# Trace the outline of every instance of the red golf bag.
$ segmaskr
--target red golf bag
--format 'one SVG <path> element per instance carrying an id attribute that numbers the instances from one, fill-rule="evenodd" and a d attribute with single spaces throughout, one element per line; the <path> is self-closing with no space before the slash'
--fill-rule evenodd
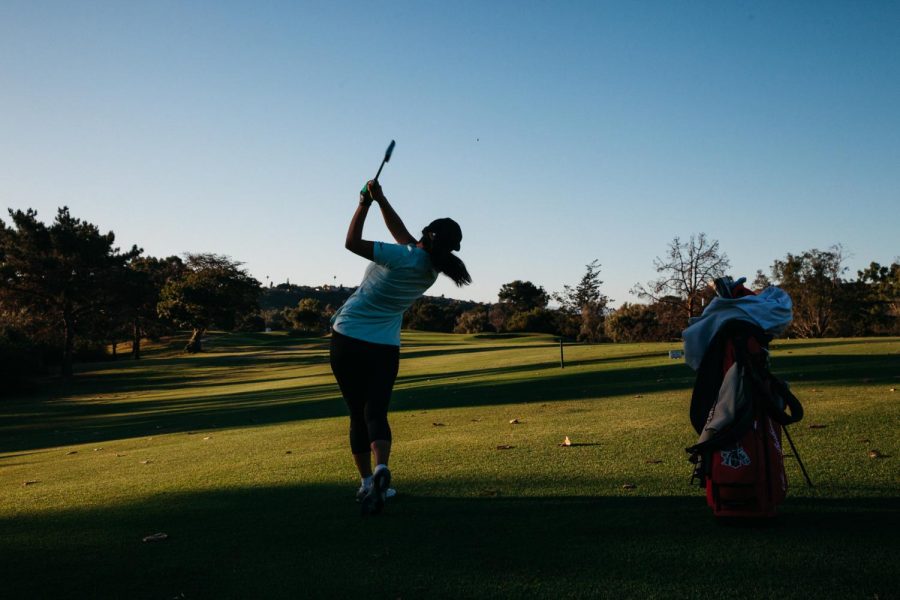
<path id="1" fill-rule="evenodd" d="M 800 403 L 784 383 L 772 375 L 769 369 L 768 346 L 771 337 L 754 324 L 746 321 L 736 320 L 727 323 L 720 329 L 707 350 L 697 374 L 691 405 L 691 421 L 700 438 L 695 445 L 687 449 L 695 466 L 692 482 L 697 479 L 706 490 L 707 502 L 716 517 L 773 517 L 786 495 L 787 487 L 782 448 L 782 426 L 801 420 L 804 412 Z"/>

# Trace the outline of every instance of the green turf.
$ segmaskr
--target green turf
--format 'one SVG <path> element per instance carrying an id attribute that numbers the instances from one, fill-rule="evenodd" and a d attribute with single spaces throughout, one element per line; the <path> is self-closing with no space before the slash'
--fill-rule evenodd
<path id="1" fill-rule="evenodd" d="M 676 344 L 627 344 L 566 347 L 566 369 L 559 369 L 559 347 L 545 336 L 459 336 L 405 332 L 401 369 L 391 408 L 396 447 L 391 466 L 399 495 L 379 518 L 361 519 L 353 497 L 358 483 L 347 450 L 347 418 L 327 363 L 327 339 L 294 339 L 278 334 L 212 337 L 207 353 L 188 357 L 159 347 L 142 360 L 87 365 L 69 387 L 49 383 L 37 396 L 0 403 L 0 554 L 2 597 L 145 598 L 460 597 L 891 598 L 900 590 L 897 548 L 900 514 L 897 423 L 900 380 L 900 338 L 775 342 L 774 371 L 792 382 L 808 416 L 791 430 L 817 487 L 805 488 L 793 458 L 786 459 L 791 488 L 781 517 L 769 527 L 725 527 L 715 522 L 699 490 L 688 486 L 690 471 L 683 448 L 696 440 L 686 415 L 694 373 L 665 353 Z M 143 536 L 165 531 L 167 541 L 142 544 Z M 576 446 L 559 447 L 566 435 Z"/>

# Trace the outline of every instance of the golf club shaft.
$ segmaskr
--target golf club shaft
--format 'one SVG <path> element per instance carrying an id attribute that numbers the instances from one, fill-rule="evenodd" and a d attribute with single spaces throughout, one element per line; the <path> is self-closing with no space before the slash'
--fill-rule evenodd
<path id="1" fill-rule="evenodd" d="M 382 170 L 382 169 L 386 162 L 386 158 L 385 160 L 383 160 L 377 172 L 375 178 L 374 176 L 374 181 L 378 182 L 378 178 Z"/>

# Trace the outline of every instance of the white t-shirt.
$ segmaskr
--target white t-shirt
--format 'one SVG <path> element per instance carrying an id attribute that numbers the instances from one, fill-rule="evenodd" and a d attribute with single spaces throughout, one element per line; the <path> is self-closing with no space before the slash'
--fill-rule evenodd
<path id="1" fill-rule="evenodd" d="M 374 242 L 373 262 L 367 268 L 362 282 L 358 288 L 338 310 L 332 318 L 333 329 L 346 336 L 373 343 L 399 346 L 403 312 L 435 282 L 438 274 L 433 268 L 428 253 L 414 244 L 403 245 Z"/>

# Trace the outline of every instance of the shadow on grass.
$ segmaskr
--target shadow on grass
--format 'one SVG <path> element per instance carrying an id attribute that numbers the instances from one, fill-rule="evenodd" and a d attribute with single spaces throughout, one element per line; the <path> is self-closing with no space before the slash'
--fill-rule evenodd
<path id="1" fill-rule="evenodd" d="M 165 366 L 155 362 L 111 372 L 92 372 L 84 375 L 66 388 L 70 393 L 85 395 L 105 393 L 120 393 L 214 387 L 232 384 L 244 384 L 239 375 L 242 370 L 252 375 L 251 382 L 255 384 L 267 383 L 312 377 L 322 377 L 322 372 L 302 375 L 286 373 L 286 369 L 326 362 L 321 360 L 297 361 L 269 360 L 254 364 L 248 361 L 226 367 L 224 362 L 215 367 L 190 367 L 181 369 Z M 275 377 L 259 377 L 260 369 L 272 370 Z"/>
<path id="2" fill-rule="evenodd" d="M 82 379 L 89 377 L 93 373 L 102 373 L 106 370 L 115 369 L 141 368 L 142 364 L 149 363 L 156 367 L 178 366 L 193 369 L 205 369 L 247 367 L 262 365 L 297 366 L 328 363 L 328 345 L 323 348 L 304 348 L 301 352 L 295 348 L 285 348 L 280 351 L 271 350 L 261 351 L 258 347 L 244 350 L 224 351 L 223 349 L 191 355 L 181 355 L 137 361 L 106 363 L 99 365 L 87 365 L 83 368 L 89 372 Z M 95 371 L 90 367 L 96 367 Z"/>
<path id="3" fill-rule="evenodd" d="M 446 408 L 528 403 L 544 403 L 558 401 L 609 397 L 630 394 L 640 395 L 646 393 L 681 389 L 686 391 L 693 382 L 693 377 L 687 367 L 682 364 L 634 367 L 603 371 L 567 371 L 550 362 L 542 365 L 515 366 L 493 369 L 465 371 L 430 378 L 430 384 L 405 388 L 401 378 L 392 400 L 392 406 L 398 410 L 417 410 L 423 408 Z M 486 372 L 497 378 L 472 382 L 451 380 L 478 375 Z M 536 374 L 530 378 L 502 379 L 498 377 L 525 372 Z"/>
<path id="4" fill-rule="evenodd" d="M 181 372 L 175 367 L 156 369 L 150 360 L 130 370 L 87 377 L 72 388 L 82 395 L 190 387 L 195 394 L 173 398 L 142 399 L 95 402 L 64 400 L 7 403 L 0 407 L 0 453 L 192 430 L 261 425 L 342 416 L 348 414 L 335 383 L 305 384 L 300 376 L 295 386 L 230 393 L 210 388 L 222 384 L 215 372 L 199 376 L 192 368 Z M 398 378 L 391 406 L 394 411 L 465 407 L 602 398 L 660 392 L 682 391 L 687 399 L 693 383 L 693 372 L 681 362 L 591 370 L 561 369 L 551 360 L 545 363 L 471 369 Z M 775 372 L 787 380 L 854 385 L 891 379 L 900 366 L 900 355 L 838 356 L 778 356 Z M 576 367 L 621 363 L 620 357 L 600 358 L 574 361 Z M 287 378 L 283 370 L 270 379 L 258 378 L 259 362 L 245 368 L 258 369 L 251 377 L 255 381 L 283 384 Z M 242 384 L 239 366 L 228 372 L 231 380 Z M 327 361 L 327 354 L 308 355 L 303 359 Z"/>
<path id="5" fill-rule="evenodd" d="M 264 341 L 250 346 L 244 342 L 209 343 L 205 352 L 193 355 L 177 354 L 141 361 L 132 361 L 125 357 L 115 361 L 83 364 L 80 369 L 87 372 L 79 377 L 83 381 L 89 381 L 95 374 L 103 377 L 128 376 L 127 372 L 119 374 L 106 373 L 111 370 L 137 368 L 150 361 L 156 367 L 181 366 L 192 369 L 221 369 L 259 366 L 272 367 L 302 366 L 329 363 L 330 338 L 303 339 L 280 337 L 275 340 Z M 505 350 L 522 350 L 556 346 L 536 343 L 525 346 L 505 345 L 486 345 L 474 346 L 461 342 L 457 344 L 439 343 L 413 343 L 404 345 L 403 358 L 408 359 L 493 352 Z"/>
<path id="6" fill-rule="evenodd" d="M 350 597 L 612 597 L 807 598 L 890 597 L 896 590 L 894 535 L 900 525 L 898 499 L 789 499 L 785 513 L 772 527 L 733 528 L 717 525 L 701 497 L 444 497 L 401 493 L 380 517 L 361 519 L 350 486 L 300 485 L 162 495 L 132 503 L 2 519 L 0 549 L 7 571 L 3 591 L 11 597 L 246 598 Z M 170 535 L 166 542 L 142 543 L 142 537 L 160 531 Z M 481 482 L 457 482 L 460 490 L 477 490 Z"/>
<path id="7" fill-rule="evenodd" d="M 894 337 L 886 337 L 884 338 L 848 338 L 798 341 L 776 340 L 772 342 L 770 346 L 773 350 L 780 351 L 789 351 L 819 349 L 828 349 L 841 346 L 858 345 L 869 345 L 880 342 L 887 343 L 900 341 L 900 338 Z"/>
<path id="8" fill-rule="evenodd" d="M 401 358 L 406 360 L 420 358 L 424 358 L 436 356 L 466 355 L 471 354 L 488 353 L 507 350 L 515 350 L 520 349 L 513 346 L 468 346 L 461 348 L 435 348 L 430 345 L 425 345 L 428 349 L 411 349 L 404 347 Z M 537 348 L 541 345 L 534 344 L 520 348 L 523 350 Z"/>
<path id="9" fill-rule="evenodd" d="M 190 385 L 197 392 L 187 397 L 92 402 L 64 400 L 31 404 L 27 413 L 9 409 L 0 419 L 0 453 L 194 430 L 256 425 L 336 417 L 348 414 L 335 383 L 309 385 L 301 383 L 290 387 L 233 393 L 206 390 L 203 385 Z M 682 375 L 682 387 L 690 385 L 683 365 L 672 364 L 658 367 L 646 367 L 599 372 L 570 372 L 548 368 L 544 376 L 525 379 L 489 380 L 494 377 L 542 370 L 540 365 L 514 366 L 450 372 L 428 378 L 399 378 L 392 400 L 392 410 L 396 411 L 554 401 L 612 396 L 625 393 L 658 391 L 671 388 L 673 376 Z M 457 382 L 452 380 L 473 376 L 486 377 L 489 381 Z"/>
<path id="10" fill-rule="evenodd" d="M 772 371 L 781 378 L 796 383 L 808 381 L 850 386 L 892 381 L 895 374 L 900 373 L 900 354 L 842 355 L 798 356 L 782 354 L 772 359 Z"/>

